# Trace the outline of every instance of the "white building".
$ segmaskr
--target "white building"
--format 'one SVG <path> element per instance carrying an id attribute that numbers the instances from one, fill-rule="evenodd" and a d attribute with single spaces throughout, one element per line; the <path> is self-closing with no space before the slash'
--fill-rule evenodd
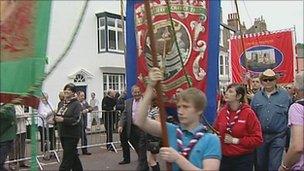
<path id="1" fill-rule="evenodd" d="M 89 1 L 88 6 L 78 33 L 70 50 L 56 68 L 52 74 L 48 76 L 43 85 L 43 91 L 49 94 L 51 104 L 58 104 L 58 94 L 63 88 L 65 84 L 72 82 L 76 84 L 79 90 L 83 90 L 87 95 L 89 101 L 91 92 L 95 92 L 97 99 L 101 100 L 105 91 L 111 88 L 119 91 L 123 91 L 125 86 L 125 74 L 124 47 L 121 17 L 120 1 L 106 1 Z M 53 1 L 52 4 L 49 35 L 48 41 L 47 57 L 49 62 L 46 68 L 48 72 L 66 48 L 80 19 L 81 13 L 86 1 Z"/>

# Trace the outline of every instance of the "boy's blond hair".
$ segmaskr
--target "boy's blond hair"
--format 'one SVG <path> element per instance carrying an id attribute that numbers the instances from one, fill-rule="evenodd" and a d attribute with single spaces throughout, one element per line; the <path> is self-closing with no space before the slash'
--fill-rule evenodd
<path id="1" fill-rule="evenodd" d="M 181 91 L 179 95 L 177 97 L 177 102 L 181 101 L 181 100 L 189 103 L 193 103 L 194 106 L 196 110 L 200 111 L 204 111 L 205 108 L 207 104 L 207 101 L 205 93 L 200 90 L 196 88 L 188 88 L 188 89 Z"/>

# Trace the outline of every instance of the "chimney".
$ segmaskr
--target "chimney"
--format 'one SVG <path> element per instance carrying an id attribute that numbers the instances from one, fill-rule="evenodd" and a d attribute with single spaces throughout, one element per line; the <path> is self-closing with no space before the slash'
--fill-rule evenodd
<path id="1" fill-rule="evenodd" d="M 235 29 L 235 30 L 239 30 L 238 17 L 237 13 L 230 13 L 232 14 L 228 14 L 228 17 L 227 22 L 228 26 L 229 26 Z"/>

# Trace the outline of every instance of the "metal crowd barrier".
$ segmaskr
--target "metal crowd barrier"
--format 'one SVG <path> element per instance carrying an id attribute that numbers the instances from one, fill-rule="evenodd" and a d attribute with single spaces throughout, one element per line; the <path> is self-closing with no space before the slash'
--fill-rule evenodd
<path id="1" fill-rule="evenodd" d="M 93 115 L 97 115 L 102 117 L 98 117 L 99 121 L 95 121 L 95 124 L 92 123 L 93 119 L 96 120 L 96 116 L 92 116 L 92 113 L 89 114 L 88 119 L 87 125 L 90 129 L 90 131 L 86 131 L 86 134 L 88 141 L 87 145 L 82 145 L 78 147 L 79 149 L 84 148 L 88 148 L 100 146 L 102 148 L 108 148 L 113 149 L 116 153 L 121 149 L 116 147 L 116 144 L 120 144 L 120 140 L 119 135 L 117 131 L 118 127 L 118 122 L 120 118 L 121 114 L 120 112 L 116 110 L 109 111 L 101 110 L 103 111 L 98 111 L 98 113 L 93 113 Z M 130 146 L 134 151 L 134 147 L 129 143 Z M 82 138 L 84 138 L 84 135 L 82 135 Z"/>
<path id="2" fill-rule="evenodd" d="M 20 162 L 22 166 L 25 162 L 31 159 L 31 144 L 32 142 L 30 133 L 31 133 L 30 126 L 31 128 L 31 120 L 33 115 L 35 125 L 33 126 L 37 127 L 37 121 L 38 119 L 42 121 L 42 127 L 46 129 L 41 129 L 41 133 L 38 131 L 36 132 L 37 148 L 42 150 L 37 150 L 38 152 L 36 158 L 37 163 L 40 169 L 43 170 L 43 166 L 52 164 L 56 164 L 61 163 L 57 153 L 56 149 L 50 149 L 50 141 L 53 141 L 55 145 L 56 141 L 55 135 L 54 135 L 52 140 L 46 137 L 50 137 L 49 129 L 49 125 L 43 117 L 39 115 L 35 114 L 24 114 L 24 115 L 17 117 L 17 124 L 18 130 L 16 139 L 14 140 L 14 144 L 13 148 L 10 153 L 9 160 L 4 163 L 8 164 L 10 169 L 15 170 L 19 170 Z M 57 161 L 45 163 L 40 160 L 42 157 L 47 162 L 50 158 L 52 153 L 56 160 Z M 53 135 L 56 132 L 54 130 Z M 37 138 L 39 134 L 39 139 Z M 11 168 L 14 167 L 14 169 Z"/>
<path id="3" fill-rule="evenodd" d="M 41 170 L 43 170 L 43 166 L 60 163 L 60 158 L 59 160 L 58 154 L 56 148 L 59 145 L 56 145 L 57 140 L 56 136 L 56 132 L 55 125 L 51 128 L 50 125 L 45 118 L 39 115 L 36 115 L 36 117 L 42 121 L 42 127 L 38 128 L 40 133 L 40 146 L 42 150 L 40 151 L 44 154 L 42 155 L 38 155 L 36 158 L 38 165 Z M 44 162 L 50 160 L 52 156 L 52 153 L 56 160 L 55 162 Z M 44 161 L 39 160 L 43 157 Z M 52 145 L 52 150 L 51 147 L 51 143 Z M 51 133 L 50 132 L 51 129 Z"/>
<path id="4" fill-rule="evenodd" d="M 122 149 L 115 146 L 120 143 L 119 135 L 117 131 L 118 127 L 118 122 L 120 118 L 121 113 L 117 111 L 113 110 L 114 111 L 98 111 L 98 115 L 103 117 L 98 117 L 99 121 L 95 121 L 95 124 L 92 123 L 90 116 L 88 118 L 88 125 L 86 126 L 90 128 L 90 131 L 86 131 L 87 141 L 87 145 L 82 145 L 81 141 L 84 137 L 83 133 L 77 148 L 79 149 L 86 148 L 98 147 L 105 148 L 112 148 L 115 153 L 119 153 L 117 151 Z M 35 114 L 28 114 L 23 116 L 26 121 L 26 127 L 30 128 L 32 116 L 33 115 L 37 129 L 38 130 L 37 124 L 37 120 L 40 119 L 42 123 L 44 129 L 41 129 L 41 133 L 37 131 L 35 136 L 40 138 L 36 138 L 37 140 L 37 152 L 36 160 L 40 170 L 43 170 L 43 166 L 54 164 L 60 164 L 60 158 L 58 152 L 63 150 L 61 146 L 60 139 L 58 136 L 58 133 L 54 125 L 52 133 L 52 140 L 49 139 L 50 135 L 50 125 L 45 118 L 39 115 Z M 5 163 L 10 165 L 14 163 L 18 164 L 18 163 L 27 161 L 31 159 L 31 154 L 30 150 L 32 141 L 30 135 L 30 129 L 24 133 L 24 134 L 19 136 L 24 136 L 26 141 L 18 147 L 13 149 L 21 149 L 25 148 L 24 155 L 16 155 L 5 162 Z M 51 149 L 51 141 L 53 141 L 53 149 Z M 54 155 L 55 161 L 50 160 Z M 129 143 L 132 150 L 135 148 Z M 14 170 L 19 170 L 18 168 Z"/>

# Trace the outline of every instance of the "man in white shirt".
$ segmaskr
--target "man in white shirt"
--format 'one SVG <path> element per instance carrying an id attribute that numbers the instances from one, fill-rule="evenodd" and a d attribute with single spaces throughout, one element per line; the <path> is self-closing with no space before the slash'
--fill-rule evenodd
<path id="1" fill-rule="evenodd" d="M 53 150 L 54 148 L 54 128 L 53 124 L 48 124 L 47 121 L 49 118 L 53 113 L 53 108 L 52 104 L 48 101 L 48 96 L 45 92 L 43 96 L 40 100 L 39 106 L 38 109 L 38 128 L 40 133 L 41 145 L 41 151 L 47 151 L 46 140 L 50 142 L 50 150 Z M 47 123 L 49 128 L 48 131 L 49 135 L 48 138 L 46 134 L 47 129 L 46 131 Z"/>
<path id="2" fill-rule="evenodd" d="M 95 94 L 93 91 L 91 94 L 91 98 L 89 102 L 89 104 L 93 109 L 93 110 L 90 114 L 88 126 L 90 125 L 91 128 L 93 119 L 95 119 L 96 123 L 97 123 L 98 129 L 100 129 L 100 125 L 99 112 L 99 103 L 98 99 L 95 99 Z"/>

